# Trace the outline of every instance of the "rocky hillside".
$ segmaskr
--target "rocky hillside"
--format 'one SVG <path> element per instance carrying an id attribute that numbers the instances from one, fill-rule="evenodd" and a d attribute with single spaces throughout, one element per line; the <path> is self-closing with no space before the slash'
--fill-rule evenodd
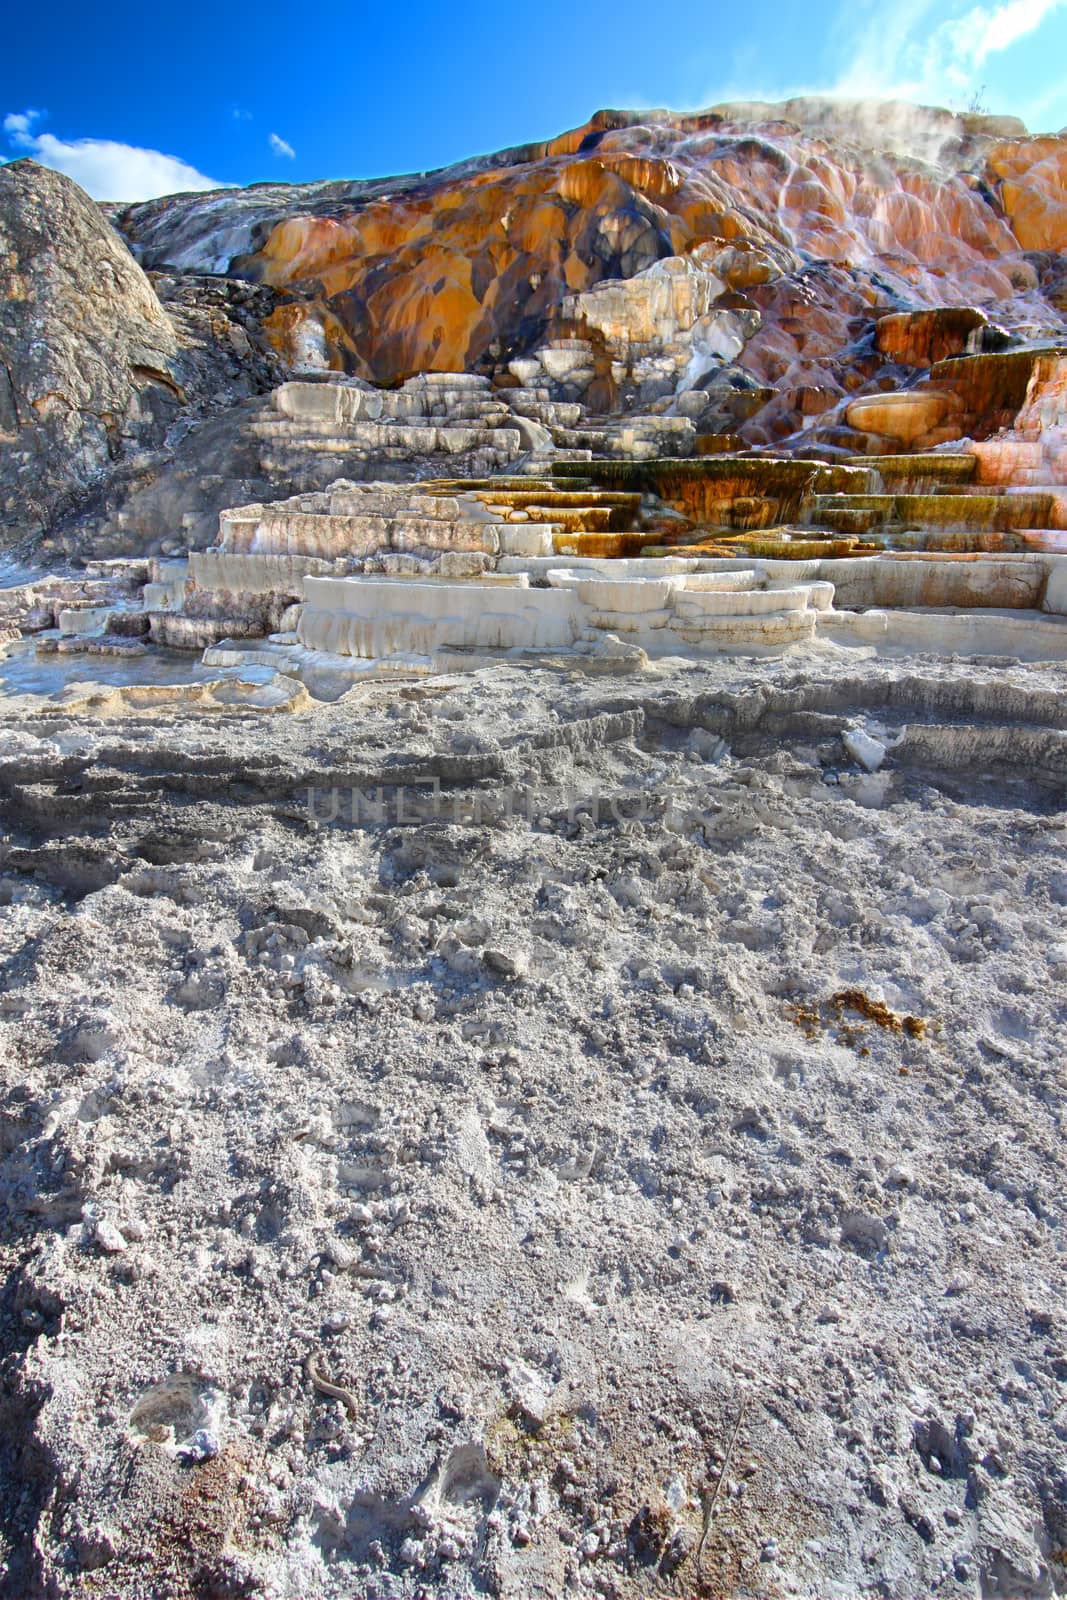
<path id="1" fill-rule="evenodd" d="M 268 475 L 250 452 L 246 409 L 205 437 L 206 468 L 189 433 L 295 370 L 330 370 L 388 386 L 421 371 L 479 371 L 499 389 L 530 389 L 598 415 L 653 411 L 693 419 L 700 434 L 737 436 L 750 449 L 809 441 L 857 449 L 840 414 L 847 399 L 905 385 L 938 357 L 1013 341 L 1067 340 L 1067 137 L 1031 137 L 1012 119 L 806 100 L 777 105 L 727 105 L 699 114 L 603 112 L 563 136 L 429 174 L 367 182 L 278 185 L 170 197 L 104 214 L 67 179 L 25 161 L 0 168 L 0 257 L 7 310 L 0 337 L 0 538 L 6 543 L 80 520 L 87 542 L 116 522 L 146 550 L 214 518 L 216 500 L 196 489 L 197 474 L 258 494 Z M 884 318 L 919 311 L 931 318 L 877 330 Z M 275 485 L 283 494 L 303 486 L 293 477 Z"/>
<path id="2" fill-rule="evenodd" d="M 708 302 L 726 292 L 773 314 L 778 305 L 768 286 L 796 279 L 815 261 L 833 262 L 846 276 L 815 291 L 814 300 L 834 310 L 846 283 L 855 295 L 931 305 L 970 300 L 1006 302 L 1041 285 L 1040 254 L 1067 244 L 1067 142 L 1029 138 L 1015 121 L 888 106 L 875 118 L 864 108 L 800 101 L 779 106 L 731 105 L 695 116 L 607 111 L 555 140 L 421 178 L 370 185 L 324 184 L 293 190 L 272 186 L 232 196 L 192 195 L 131 207 L 118 222 L 147 266 L 217 271 L 270 284 L 290 296 L 268 324 L 273 342 L 290 360 L 323 363 L 385 384 L 419 371 L 486 368 L 538 341 L 548 328 L 591 315 L 583 296 L 606 280 L 630 280 L 669 259 L 686 261 Z M 1035 303 L 1024 314 L 1038 319 L 1048 313 Z"/>

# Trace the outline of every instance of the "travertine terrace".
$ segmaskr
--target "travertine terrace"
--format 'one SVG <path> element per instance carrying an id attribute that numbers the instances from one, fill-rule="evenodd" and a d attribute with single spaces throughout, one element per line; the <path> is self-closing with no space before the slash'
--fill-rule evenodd
<path id="1" fill-rule="evenodd" d="M 6 1597 L 227 1600 L 762 1596 L 1048 1600 L 1067 1591 L 1063 1127 L 1067 1022 L 1067 138 L 1031 136 L 1013 119 L 814 99 L 686 114 L 603 112 L 561 137 L 423 176 L 187 195 L 106 210 L 32 161 L 0 166 L 0 500 L 6 585 L 0 589 L 0 1591 Z"/>

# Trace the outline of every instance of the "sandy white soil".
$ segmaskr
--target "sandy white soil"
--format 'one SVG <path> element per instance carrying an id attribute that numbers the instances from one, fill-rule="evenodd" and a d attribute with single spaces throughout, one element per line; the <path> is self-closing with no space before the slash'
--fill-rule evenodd
<path id="1" fill-rule="evenodd" d="M 0 708 L 0 1232 L 6 1285 L 0 1307 L 0 1559 L 6 1596 L 394 1597 L 491 1595 L 1050 1596 L 1067 1588 L 1067 1418 L 1063 1130 L 1067 1017 L 1067 668 L 916 660 L 811 659 L 673 667 L 630 679 L 499 668 L 452 680 L 364 688 L 300 715 L 217 710 L 91 717 Z M 842 742 L 851 728 L 887 747 L 881 768 L 866 774 Z"/>

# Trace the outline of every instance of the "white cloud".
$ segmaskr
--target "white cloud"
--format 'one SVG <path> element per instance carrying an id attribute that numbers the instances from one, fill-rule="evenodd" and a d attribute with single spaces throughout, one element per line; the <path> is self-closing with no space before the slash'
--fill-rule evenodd
<path id="1" fill-rule="evenodd" d="M 834 57 L 822 82 L 800 77 L 768 83 L 761 80 L 762 65 L 751 53 L 736 52 L 728 83 L 718 82 L 705 97 L 706 102 L 737 100 L 779 101 L 804 95 L 871 102 L 898 101 L 961 109 L 984 95 L 984 71 L 996 77 L 997 58 L 1067 9 L 1067 0 L 942 0 L 897 0 L 888 7 L 883 0 L 838 0 L 838 11 L 829 38 Z M 993 104 L 992 111 L 1015 111 L 1036 124 L 1055 106 L 1067 105 L 1067 89 L 1054 54 L 1048 55 L 1047 82 L 1035 81 L 1032 93 L 1018 105 Z M 894 136 L 904 147 L 910 143 L 907 116 L 902 110 Z M 922 124 L 915 124 L 916 154 L 930 143 Z M 885 135 L 892 118 L 885 108 L 877 116 L 879 130 Z"/>
<path id="2" fill-rule="evenodd" d="M 979 7 L 970 15 L 978 25 L 978 33 L 973 52 L 975 63 L 980 65 L 991 54 L 1002 51 L 1034 31 L 1053 12 L 1061 8 L 1065 0 L 1009 0 L 991 12 Z"/>
<path id="3" fill-rule="evenodd" d="M 34 133 L 33 126 L 44 113 L 30 110 L 5 115 L 3 126 L 12 147 L 44 165 L 69 175 L 94 199 L 131 203 L 184 191 L 204 191 L 223 186 L 181 159 L 157 151 L 108 140 L 89 138 L 63 140 L 50 133 Z"/>
<path id="4" fill-rule="evenodd" d="M 1050 16 L 1067 6 L 1067 0 L 1003 0 L 996 4 L 980 4 L 946 18 L 943 0 L 901 0 L 892 8 L 868 6 L 858 29 L 854 25 L 848 43 L 849 54 L 834 90 L 841 94 L 882 96 L 932 102 L 956 101 L 981 89 L 979 74 L 988 61 L 1035 32 Z M 847 15 L 853 21 L 856 12 L 850 5 Z"/>
<path id="5" fill-rule="evenodd" d="M 866 119 L 874 145 L 933 162 L 939 161 L 946 133 L 942 119 L 916 116 L 916 104 L 959 111 L 988 100 L 990 112 L 1016 114 L 1034 129 L 1061 127 L 1067 117 L 1067 83 L 1059 69 L 1059 52 L 1031 39 L 1028 93 L 1008 99 L 996 87 L 997 78 L 1012 82 L 1012 66 L 998 58 L 1067 11 L 1065 0 L 899 0 L 887 7 L 883 0 L 840 0 L 829 42 L 833 51 L 820 81 L 801 75 L 767 80 L 764 65 L 752 51 L 735 51 L 729 76 L 713 84 L 701 104 L 737 101 L 777 102 L 805 96 L 852 103 L 848 115 L 851 126 Z M 1044 61 L 1044 73 L 1032 62 Z"/>
<path id="6" fill-rule="evenodd" d="M 33 109 L 28 109 L 20 113 L 8 113 L 3 119 L 3 128 L 8 134 L 12 143 L 20 147 L 32 142 L 31 129 L 34 122 L 43 117 L 43 112 Z"/>
<path id="7" fill-rule="evenodd" d="M 295 159 L 295 151 L 292 146 L 275 132 L 271 132 L 268 141 L 271 149 L 276 155 L 289 159 Z"/>

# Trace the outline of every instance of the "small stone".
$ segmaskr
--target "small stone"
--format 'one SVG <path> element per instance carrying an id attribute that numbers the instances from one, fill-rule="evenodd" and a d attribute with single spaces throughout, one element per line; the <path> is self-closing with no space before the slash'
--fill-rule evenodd
<path id="1" fill-rule="evenodd" d="M 851 1246 L 863 1254 L 875 1254 L 886 1248 L 889 1237 L 888 1230 L 884 1222 L 868 1213 L 856 1210 L 845 1213 L 841 1220 L 841 1242 Z"/>
<path id="2" fill-rule="evenodd" d="M 877 771 L 885 760 L 887 749 L 883 743 L 859 729 L 849 729 L 842 736 L 842 741 L 849 756 L 870 773 Z"/>
<path id="3" fill-rule="evenodd" d="M 107 1528 L 97 1526 L 89 1531 L 77 1534 L 72 1541 L 75 1556 L 80 1568 L 87 1571 L 93 1571 L 107 1565 L 114 1557 L 116 1549 L 116 1538 L 114 1532 Z"/>
<path id="4" fill-rule="evenodd" d="M 93 1242 L 98 1250 L 106 1254 L 113 1255 L 123 1253 L 127 1248 L 127 1242 L 119 1228 L 112 1222 L 105 1218 L 99 1218 L 93 1226 Z"/>
<path id="5" fill-rule="evenodd" d="M 528 958 L 520 952 L 510 952 L 492 947 L 486 947 L 483 953 L 483 959 L 486 965 L 503 976 L 510 978 L 519 978 L 525 975 L 529 968 Z"/>
<path id="6" fill-rule="evenodd" d="M 218 1456 L 220 1449 L 220 1443 L 216 1433 L 207 1429 L 198 1429 L 177 1453 L 187 1465 L 199 1465 Z"/>

